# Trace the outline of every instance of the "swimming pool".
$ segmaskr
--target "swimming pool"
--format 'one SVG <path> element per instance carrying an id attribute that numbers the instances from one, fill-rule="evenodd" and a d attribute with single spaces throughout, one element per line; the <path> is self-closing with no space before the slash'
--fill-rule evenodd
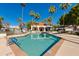
<path id="1" fill-rule="evenodd" d="M 45 54 L 48 50 L 60 40 L 61 39 L 53 35 L 45 33 L 39 34 L 40 33 L 36 33 L 34 34 L 29 34 L 25 36 L 21 37 L 17 37 L 16 39 L 18 40 L 18 45 L 17 46 L 21 49 L 27 54 L 30 56 L 41 56 Z"/>

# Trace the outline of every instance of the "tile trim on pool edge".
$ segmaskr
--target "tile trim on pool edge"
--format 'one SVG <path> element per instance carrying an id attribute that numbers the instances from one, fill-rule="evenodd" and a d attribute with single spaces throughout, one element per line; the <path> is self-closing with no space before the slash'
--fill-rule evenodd
<path id="1" fill-rule="evenodd" d="M 59 40 L 54 43 L 52 43 L 43 53 L 39 56 L 43 56 L 53 45 L 54 47 L 54 44 L 55 44 L 62 39 L 60 38 Z"/>

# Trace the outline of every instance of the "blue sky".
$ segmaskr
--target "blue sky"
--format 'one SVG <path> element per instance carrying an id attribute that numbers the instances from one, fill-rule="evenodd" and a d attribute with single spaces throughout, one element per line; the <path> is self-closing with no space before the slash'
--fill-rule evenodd
<path id="1" fill-rule="evenodd" d="M 30 10 L 34 10 L 36 12 L 40 14 L 40 20 L 39 18 L 37 22 L 39 22 L 46 18 L 50 15 L 48 10 L 51 5 L 55 6 L 56 7 L 56 11 L 53 15 L 52 18 L 52 22 L 53 24 L 57 24 L 58 21 L 62 14 L 63 15 L 64 14 L 64 10 L 63 10 L 59 7 L 59 3 L 27 3 L 25 8 L 24 9 L 24 13 L 23 22 L 28 22 L 32 20 L 32 18 L 29 14 Z M 22 12 L 21 14 L 22 9 L 20 3 L 4 3 L 0 4 L 0 16 L 3 16 L 4 18 L 4 23 L 7 22 L 8 22 L 12 25 L 18 25 L 18 24 L 17 20 L 16 22 L 17 18 L 21 17 Z M 65 9 L 65 13 L 68 13 L 70 10 L 75 4 L 72 4 L 66 11 Z"/>

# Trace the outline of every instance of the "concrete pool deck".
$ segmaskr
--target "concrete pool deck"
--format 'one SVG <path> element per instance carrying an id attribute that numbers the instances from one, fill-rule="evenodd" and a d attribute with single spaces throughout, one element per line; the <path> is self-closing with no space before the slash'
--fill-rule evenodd
<path id="1" fill-rule="evenodd" d="M 64 41 L 60 48 L 56 54 L 56 56 L 79 56 L 79 36 L 75 35 L 67 34 L 66 33 L 62 34 L 54 34 L 53 32 L 54 35 L 60 37 L 64 39 Z"/>
<path id="2" fill-rule="evenodd" d="M 27 56 L 27 54 L 23 51 L 15 44 L 11 45 L 10 44 L 10 48 L 11 48 L 15 55 L 16 56 Z"/>
<path id="3" fill-rule="evenodd" d="M 23 33 L 19 34 L 11 35 L 7 36 L 7 38 L 17 37 L 24 36 L 30 33 L 31 32 L 26 32 L 28 33 L 25 33 L 21 34 Z"/>
<path id="4" fill-rule="evenodd" d="M 59 49 L 56 54 L 56 56 L 79 56 L 79 45 L 71 42 L 66 41 L 65 40 Z"/>
<path id="5" fill-rule="evenodd" d="M 50 33 L 52 34 L 59 37 L 64 38 L 62 39 L 52 47 L 50 47 L 52 48 L 48 50 L 44 55 L 45 56 L 79 56 L 79 36 L 68 34 L 63 33 L 65 34 L 60 34 Z M 10 46 L 5 46 L 0 44 L 0 52 L 0 56 L 15 56 L 13 55 L 18 56 L 26 56 L 29 54 L 26 54 L 18 47 L 14 44 Z M 2 42 L 3 43 L 7 41 L 8 39 L 8 38 L 12 37 L 23 36 L 27 34 L 28 33 L 24 34 L 16 35 L 7 36 L 7 38 L 3 37 L 5 38 L 0 38 L 0 43 Z M 6 41 L 6 39 L 7 39 L 7 40 Z"/>
<path id="6" fill-rule="evenodd" d="M 7 41 L 5 37 L 1 38 L 0 39 L 0 56 L 14 56 L 14 54 L 10 47 L 6 45 L 8 44 L 6 43 Z"/>

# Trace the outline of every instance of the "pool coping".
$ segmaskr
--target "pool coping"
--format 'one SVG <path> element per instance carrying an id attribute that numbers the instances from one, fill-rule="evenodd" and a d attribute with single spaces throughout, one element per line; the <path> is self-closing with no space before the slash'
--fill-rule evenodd
<path id="1" fill-rule="evenodd" d="M 42 56 L 50 49 L 57 43 L 62 39 L 60 38 L 59 40 L 51 44 L 40 56 Z M 58 38 L 59 38 L 59 37 L 58 36 Z"/>
<path id="2" fill-rule="evenodd" d="M 10 46 L 10 47 L 12 50 L 15 56 L 26 56 L 27 54 L 23 51 L 15 44 L 11 45 Z"/>
<path id="3" fill-rule="evenodd" d="M 44 56 L 55 56 L 58 51 L 63 43 L 65 41 L 62 39 L 58 42 L 45 53 Z"/>

